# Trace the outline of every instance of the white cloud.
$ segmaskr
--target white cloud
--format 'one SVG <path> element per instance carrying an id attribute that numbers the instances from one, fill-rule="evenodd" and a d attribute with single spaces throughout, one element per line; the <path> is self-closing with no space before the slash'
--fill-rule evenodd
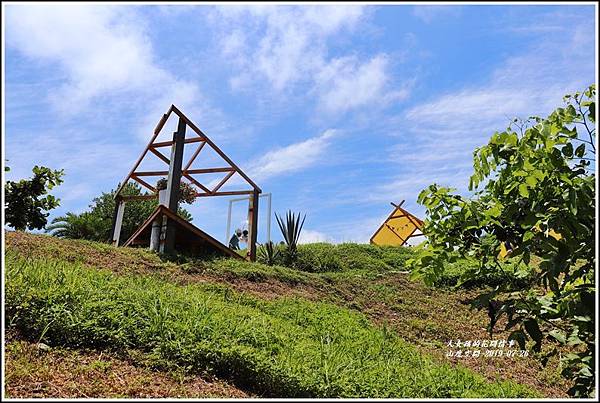
<path id="1" fill-rule="evenodd" d="M 374 187 L 369 200 L 382 202 L 401 198 L 414 203 L 421 190 L 433 183 L 457 188 L 462 195 L 467 193 L 468 178 L 472 173 L 472 154 L 475 148 L 484 145 L 495 131 L 505 129 L 514 117 L 526 118 L 532 115 L 545 116 L 562 103 L 562 95 L 581 90 L 594 81 L 593 40 L 591 34 L 594 29 L 593 24 L 585 20 L 577 19 L 565 20 L 560 37 L 542 37 L 533 46 L 507 58 L 493 71 L 485 82 L 466 85 L 453 92 L 434 95 L 432 99 L 414 105 L 398 116 L 387 121 L 379 127 L 401 140 L 395 145 L 390 147 L 387 156 L 389 162 L 396 165 L 387 177 Z"/>
<path id="2" fill-rule="evenodd" d="M 221 53 L 238 71 L 230 80 L 231 88 L 238 90 L 258 85 L 261 79 L 266 81 L 275 93 L 294 90 L 298 84 L 308 85 L 310 94 L 316 96 L 319 109 L 329 113 L 342 113 L 355 108 L 367 105 L 385 105 L 392 101 L 404 99 L 408 94 L 408 88 L 400 86 L 396 89 L 390 77 L 389 57 L 384 54 L 363 58 L 353 55 L 330 57 L 329 42 L 353 30 L 366 19 L 367 8 L 360 6 L 319 6 L 294 7 L 286 6 L 218 7 L 211 21 L 223 31 L 219 43 Z"/>
<path id="3" fill-rule="evenodd" d="M 430 23 L 435 20 L 440 18 L 447 17 L 455 17 L 461 14 L 461 8 L 453 5 L 419 5 L 413 7 L 413 15 L 420 19 L 426 23 Z"/>
<path id="4" fill-rule="evenodd" d="M 331 138 L 336 134 L 335 130 L 329 129 L 320 135 L 301 142 L 292 144 L 285 147 L 270 151 L 253 163 L 249 170 L 249 176 L 258 181 L 267 179 L 276 176 L 309 168 L 318 163 L 330 144 Z"/>
<path id="5" fill-rule="evenodd" d="M 343 112 L 354 108 L 371 104 L 386 104 L 392 101 L 405 99 L 408 95 L 408 89 L 387 92 L 386 87 L 390 80 L 387 73 L 388 67 L 388 58 L 384 55 L 378 55 L 365 63 L 361 63 L 354 57 L 348 57 L 331 60 L 327 65 L 323 66 L 316 79 L 317 86 L 321 89 L 320 105 L 328 112 Z"/>
<path id="6" fill-rule="evenodd" d="M 226 34 L 222 40 L 223 54 L 230 55 L 233 47 L 238 54 L 246 69 L 250 69 L 268 80 L 276 90 L 281 90 L 303 79 L 306 72 L 312 71 L 322 63 L 327 37 L 347 28 L 352 28 L 362 17 L 365 8 L 358 6 L 307 6 L 301 7 L 279 6 L 257 6 L 237 7 L 224 6 L 216 8 L 220 21 L 245 28 L 245 32 L 240 28 Z M 239 44 L 248 42 L 254 34 L 257 43 L 242 48 Z"/>
<path id="7" fill-rule="evenodd" d="M 64 77 L 64 83 L 47 96 L 55 109 L 71 117 L 82 111 L 97 107 L 97 101 L 109 99 L 134 111 L 142 117 L 136 131 L 141 140 L 148 140 L 156 123 L 171 104 L 175 104 L 186 112 L 192 118 L 200 118 L 210 126 L 219 124 L 221 113 L 210 105 L 196 84 L 176 76 L 158 63 L 149 35 L 146 19 L 133 8 L 120 6 L 88 5 L 12 5 L 7 7 L 6 32 L 8 46 L 16 49 L 31 59 L 58 66 Z"/>
<path id="8" fill-rule="evenodd" d="M 15 5 L 7 7 L 7 42 L 29 57 L 59 64 L 67 74 L 67 81 L 55 97 L 57 101 L 67 101 L 70 106 L 88 102 L 92 98 L 105 92 L 127 88 L 139 88 L 150 83 L 162 80 L 168 77 L 167 73 L 154 65 L 151 44 L 140 28 L 127 19 L 118 7 L 79 5 L 41 5 Z"/>
<path id="9" fill-rule="evenodd" d="M 300 234 L 299 244 L 303 244 L 323 242 L 331 242 L 330 238 L 325 234 L 321 232 L 307 229 L 303 228 Z"/>

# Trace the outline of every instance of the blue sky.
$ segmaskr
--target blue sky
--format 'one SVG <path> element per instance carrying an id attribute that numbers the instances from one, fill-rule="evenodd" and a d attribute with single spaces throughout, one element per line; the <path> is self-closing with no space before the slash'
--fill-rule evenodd
<path id="1" fill-rule="evenodd" d="M 460 5 L 242 6 L 144 5 L 132 6 L 80 5 L 5 5 L 5 156 L 11 169 L 6 180 L 28 177 L 34 164 L 66 169 L 65 182 L 53 192 L 63 201 L 51 216 L 84 211 L 96 195 L 115 188 L 131 168 L 151 136 L 153 128 L 173 102 L 272 197 L 275 213 L 290 209 L 307 213 L 303 241 L 366 242 L 390 211 L 390 203 L 406 199 L 405 207 L 420 216 L 424 210 L 415 200 L 421 190 L 433 182 L 466 191 L 474 147 L 483 145 L 494 131 L 504 129 L 513 116 L 544 115 L 560 104 L 564 94 L 582 89 L 595 81 L 595 10 L 593 5 Z M 203 198 L 187 209 L 194 214 L 194 224 L 221 239 L 225 236 L 228 198 Z M 241 225 L 245 214 L 242 202 L 234 208 L 234 225 Z M 265 209 L 261 209 L 259 242 L 265 238 Z M 280 238 L 273 218 L 272 238 Z"/>

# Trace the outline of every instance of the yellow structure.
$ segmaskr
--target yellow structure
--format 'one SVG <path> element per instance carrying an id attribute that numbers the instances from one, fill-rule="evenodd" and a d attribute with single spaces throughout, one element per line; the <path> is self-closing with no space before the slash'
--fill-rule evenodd
<path id="1" fill-rule="evenodd" d="M 506 243 L 501 243 L 500 246 L 500 251 L 498 255 L 499 258 L 503 259 L 507 257 L 512 251 L 512 249 L 507 248 L 505 244 Z M 548 236 L 552 237 L 557 240 L 563 239 L 562 238 L 562 234 L 558 233 L 552 229 L 549 229 L 543 234 L 548 237 Z M 541 232 L 539 224 L 534 227 L 534 229 L 539 232 L 540 230 Z"/>
<path id="2" fill-rule="evenodd" d="M 409 238 L 423 235 L 422 233 L 414 234 L 423 227 L 423 221 L 400 207 L 404 204 L 404 200 L 398 205 L 391 203 L 394 208 L 392 212 L 370 239 L 370 244 L 381 245 L 386 245 L 401 246 L 405 244 Z"/>

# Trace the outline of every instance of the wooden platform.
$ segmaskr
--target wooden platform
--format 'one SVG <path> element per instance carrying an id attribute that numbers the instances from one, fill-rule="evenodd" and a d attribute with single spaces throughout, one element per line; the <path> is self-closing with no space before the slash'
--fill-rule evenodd
<path id="1" fill-rule="evenodd" d="M 232 250 L 205 232 L 190 223 L 163 205 L 159 205 L 148 218 L 131 236 L 122 246 L 149 246 L 153 220 L 164 215 L 174 222 L 177 228 L 175 243 L 175 250 L 181 252 L 185 252 L 197 254 L 215 254 L 223 256 L 236 258 L 244 260 L 236 251 Z"/>

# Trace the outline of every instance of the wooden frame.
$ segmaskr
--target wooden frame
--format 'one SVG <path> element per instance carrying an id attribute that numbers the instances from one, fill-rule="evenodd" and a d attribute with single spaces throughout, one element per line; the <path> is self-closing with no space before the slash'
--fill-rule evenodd
<path id="1" fill-rule="evenodd" d="M 125 247 L 130 246 L 141 233 L 158 217 L 162 214 L 166 215 L 170 219 L 176 221 L 178 225 L 182 226 L 186 229 L 198 236 L 211 245 L 222 252 L 232 257 L 243 259 L 237 252 L 233 251 L 205 232 L 196 227 L 179 216 L 163 205 L 159 205 L 144 222 L 129 238 L 123 245 Z"/>
<path id="2" fill-rule="evenodd" d="M 162 116 L 154 130 L 153 135 L 132 168 L 121 183 L 115 194 L 115 199 L 123 201 L 152 199 L 158 197 L 156 188 L 146 178 L 171 176 L 172 167 L 172 160 L 157 149 L 163 147 L 176 147 L 175 136 L 173 141 L 156 142 L 157 138 L 163 129 L 171 114 L 177 115 L 179 119 L 178 131 L 189 127 L 195 136 L 187 138 L 177 140 L 177 144 L 184 147 L 189 144 L 199 143 L 197 148 L 182 168 L 178 165 L 180 156 L 176 158 L 177 166 L 175 173 L 180 173 L 181 177 L 186 179 L 189 185 L 195 187 L 197 197 L 227 196 L 240 195 L 249 195 L 256 200 L 256 207 L 258 203 L 258 196 L 262 191 L 219 147 L 174 105 L 171 105 L 166 113 Z M 191 168 L 203 149 L 208 146 L 224 161 L 223 166 Z M 160 170 L 144 171 L 138 170 L 142 162 L 150 152 L 159 159 L 166 164 L 169 170 Z M 251 242 L 249 242 L 250 260 L 255 261 L 256 247 L 257 209 L 252 207 L 249 212 L 254 219 L 249 235 Z M 121 194 L 126 185 L 131 179 L 153 193 L 149 194 L 128 196 Z M 225 173 L 226 175 L 211 189 L 192 175 L 210 174 L 211 173 Z M 233 190 L 219 190 L 237 173 L 246 183 L 245 189 Z M 120 231 L 120 228 L 113 228 L 113 240 L 116 231 Z"/>
<path id="3" fill-rule="evenodd" d="M 222 196 L 242 194 L 252 194 L 255 190 L 261 193 L 262 191 L 245 173 L 191 121 L 175 106 L 171 105 L 169 109 L 160 120 L 155 129 L 152 138 L 136 162 L 131 170 L 124 179 L 116 192 L 116 196 L 120 196 L 123 189 L 129 180 L 133 180 L 152 192 L 156 192 L 155 187 L 139 177 L 160 176 L 168 175 L 168 171 L 136 171 L 146 156 L 150 152 L 156 156 L 166 164 L 170 164 L 170 159 L 160 152 L 157 148 L 173 145 L 173 141 L 155 142 L 155 141 L 172 113 L 176 114 L 199 137 L 186 138 L 184 141 L 185 145 L 196 143 L 200 144 L 188 161 L 182 171 L 182 176 L 186 178 L 190 183 L 199 189 L 198 196 L 204 197 L 209 196 Z M 202 150 L 207 145 L 218 154 L 229 166 L 208 168 L 190 169 L 190 168 Z M 250 189 L 239 191 L 218 192 L 218 191 L 236 172 L 250 185 Z M 219 184 L 211 190 L 199 181 L 191 176 L 192 174 L 215 173 L 220 173 L 227 172 L 227 174 Z"/>

